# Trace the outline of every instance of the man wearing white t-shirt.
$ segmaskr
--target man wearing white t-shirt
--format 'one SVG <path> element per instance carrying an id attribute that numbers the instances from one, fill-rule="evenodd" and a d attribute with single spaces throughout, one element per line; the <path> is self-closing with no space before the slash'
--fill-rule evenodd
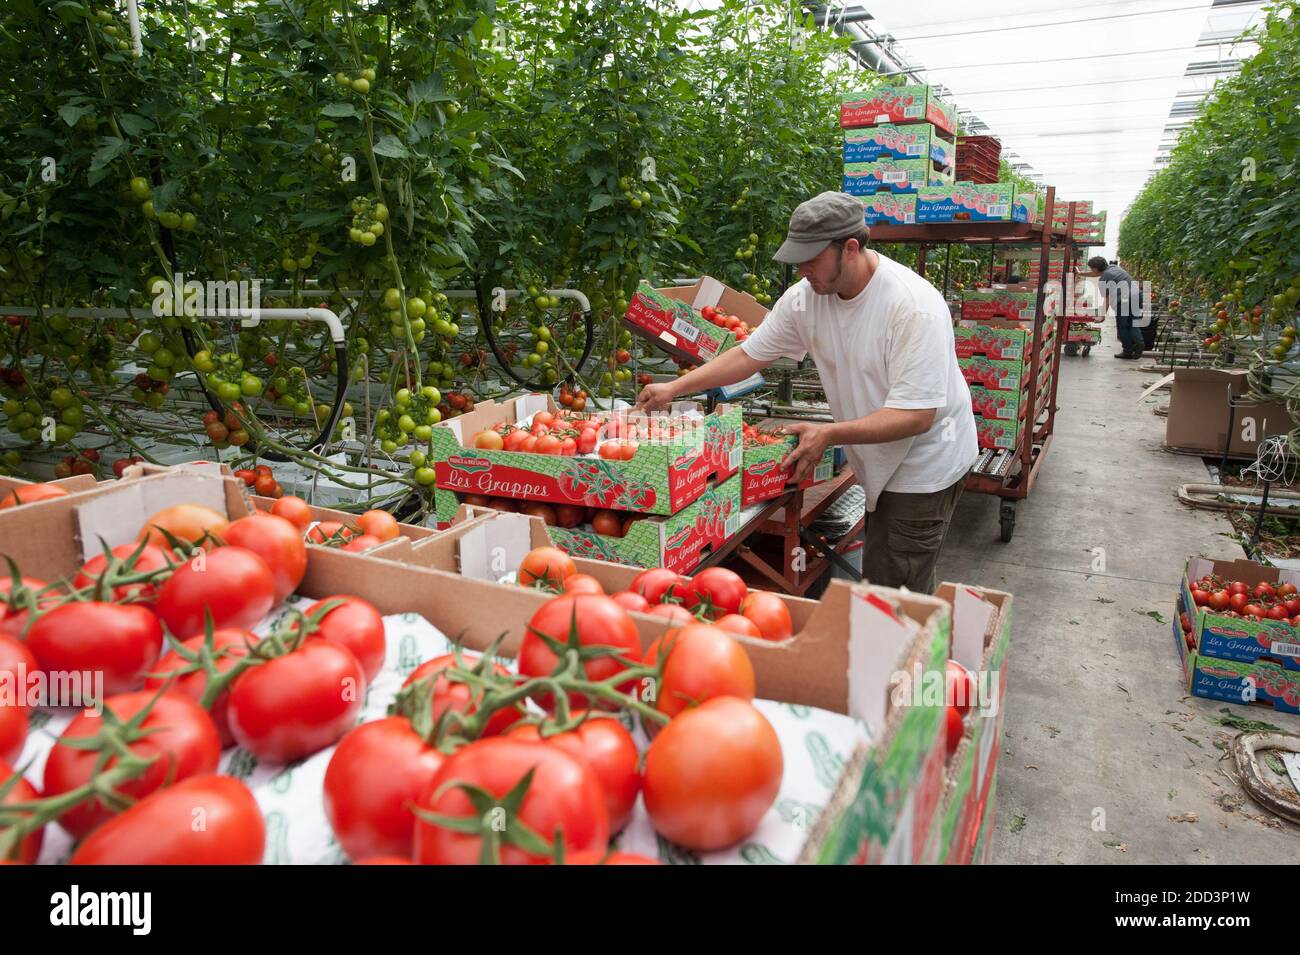
<path id="1" fill-rule="evenodd" d="M 677 380 L 645 386 L 637 404 L 648 411 L 666 407 L 674 398 L 741 381 L 782 357 L 800 360 L 810 352 L 818 370 L 835 422 L 788 424 L 800 443 L 784 462 L 794 480 L 806 478 L 829 446 L 842 445 L 866 496 L 867 523 L 862 572 L 870 583 L 928 593 L 935 589 L 935 567 L 965 476 L 979 454 L 970 394 L 957 360 L 950 312 L 941 294 L 921 276 L 870 248 L 861 201 L 844 193 L 826 192 L 798 206 L 791 218 L 787 239 L 773 258 L 798 265 L 800 281 L 785 292 L 748 340 Z"/>

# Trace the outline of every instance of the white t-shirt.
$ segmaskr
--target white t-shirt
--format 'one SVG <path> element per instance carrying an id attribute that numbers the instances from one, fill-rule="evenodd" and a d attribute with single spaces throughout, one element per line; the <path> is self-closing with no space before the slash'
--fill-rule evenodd
<path id="1" fill-rule="evenodd" d="M 741 347 L 755 361 L 769 362 L 785 356 L 798 361 L 811 352 L 836 421 L 859 419 L 880 409 L 937 409 L 932 427 L 921 435 L 888 443 L 845 446 L 846 455 L 866 493 L 866 510 L 874 512 L 880 492 L 925 493 L 946 489 L 964 475 L 978 458 L 979 451 L 970 393 L 958 363 L 949 309 L 941 294 L 922 277 L 879 252 L 879 266 L 862 292 L 850 300 L 815 293 L 805 279 L 784 292 L 769 314 Z"/>

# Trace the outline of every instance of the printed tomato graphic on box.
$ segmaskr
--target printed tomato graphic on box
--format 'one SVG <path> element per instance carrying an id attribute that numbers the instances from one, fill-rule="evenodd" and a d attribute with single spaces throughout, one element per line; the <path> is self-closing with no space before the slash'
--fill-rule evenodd
<path id="1" fill-rule="evenodd" d="M 905 225 L 915 223 L 916 194 L 897 194 L 884 192 L 859 197 L 864 205 L 864 221 L 866 225 L 888 224 Z"/>

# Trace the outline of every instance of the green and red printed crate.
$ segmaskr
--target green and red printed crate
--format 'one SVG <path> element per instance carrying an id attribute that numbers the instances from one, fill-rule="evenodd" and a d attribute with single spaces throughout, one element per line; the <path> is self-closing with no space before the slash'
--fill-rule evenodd
<path id="1" fill-rule="evenodd" d="M 923 159 L 928 157 L 938 168 L 949 170 L 949 182 L 956 155 L 954 141 L 929 123 L 914 123 L 906 125 L 884 124 L 872 127 L 845 129 L 843 136 L 843 160 L 845 164 L 873 162 L 884 159 Z"/>
<path id="2" fill-rule="evenodd" d="M 603 508 L 644 514 L 669 515 L 678 513 L 705 494 L 710 478 L 724 479 L 738 471 L 741 460 L 741 408 L 722 404 L 686 433 L 662 443 L 642 442 L 630 460 L 608 460 L 595 456 L 559 456 L 515 451 L 475 449 L 472 445 L 473 434 L 503 424 L 523 421 L 539 410 L 558 411 L 550 395 L 529 395 L 499 403 L 491 400 L 479 403 L 473 412 L 434 426 L 430 457 L 435 470 L 435 513 L 440 528 L 450 522 L 459 507 L 459 495 L 467 494 Z"/>
<path id="3" fill-rule="evenodd" d="M 1210 573 L 1228 580 L 1240 580 L 1252 587 L 1263 582 L 1278 584 L 1286 582 L 1300 587 L 1300 572 L 1267 567 L 1247 560 L 1217 561 L 1198 557 L 1187 562 L 1172 627 L 1190 692 L 1194 695 L 1236 703 L 1261 705 L 1289 713 L 1300 713 L 1300 630 L 1283 620 L 1257 620 L 1230 616 L 1206 606 L 1197 606 L 1192 598 L 1191 584 Z M 1184 634 L 1180 615 L 1186 613 L 1191 630 Z"/>
<path id="4" fill-rule="evenodd" d="M 683 510 L 669 517 L 645 519 L 635 522 L 621 538 L 597 534 L 591 527 L 567 528 L 549 526 L 547 530 L 553 544 L 574 556 L 644 568 L 664 567 L 682 574 L 691 574 L 707 554 L 723 544 L 739 530 L 741 506 L 741 476 L 737 474 L 722 483 L 711 483 L 700 498 Z"/>
<path id="5" fill-rule="evenodd" d="M 980 321 L 1000 318 L 1015 321 L 1034 321 L 1036 314 L 1037 292 L 1006 289 L 976 289 L 965 292 L 961 306 L 961 319 Z"/>
<path id="6" fill-rule="evenodd" d="M 937 169 L 932 161 L 927 158 L 915 159 L 884 158 L 871 162 L 846 163 L 843 168 L 842 191 L 850 195 L 867 196 L 883 191 L 901 195 L 917 193 L 922 187 L 930 185 L 937 186 L 952 182 L 951 166 L 945 171 Z"/>
<path id="7" fill-rule="evenodd" d="M 975 420 L 979 448 L 984 449 L 995 449 L 1016 450 L 1019 445 L 1019 437 L 1023 427 L 1023 421 L 1008 421 L 986 418 L 976 415 Z"/>
<path id="8" fill-rule="evenodd" d="M 623 318 L 624 325 L 672 357 L 698 364 L 705 363 L 737 344 L 735 332 L 706 321 L 697 311 L 708 304 L 738 317 L 752 328 L 761 323 L 768 310 L 748 294 L 730 288 L 712 277 L 706 276 L 692 286 L 656 289 L 646 282 L 641 283 Z"/>
<path id="9" fill-rule="evenodd" d="M 959 325 L 954 328 L 955 346 L 959 359 L 983 356 L 990 359 L 1019 361 L 1027 365 L 1032 357 L 1034 332 L 1027 328 L 1009 326 L 1005 327 L 984 323 L 972 325 Z M 1045 360 L 1050 356 L 1055 332 L 1055 322 L 1049 322 L 1044 325 L 1042 356 Z"/>
<path id="10" fill-rule="evenodd" d="M 1012 183 L 980 183 L 959 181 L 941 186 L 924 186 L 918 189 L 917 223 L 978 222 L 1010 222 L 1033 223 L 1038 221 L 1035 205 L 1035 194 L 1019 189 Z"/>
<path id="11" fill-rule="evenodd" d="M 863 91 L 841 94 L 840 127 L 853 128 L 890 124 L 929 123 L 950 136 L 956 133 L 956 111 L 954 107 L 937 97 L 931 87 L 924 85 L 897 85 L 884 83 Z"/>
<path id="12" fill-rule="evenodd" d="M 880 224 L 901 225 L 916 224 L 916 206 L 917 196 L 913 194 L 896 194 L 885 192 L 872 195 L 863 195 L 858 197 L 864 204 L 864 222 L 869 227 Z"/>
<path id="13" fill-rule="evenodd" d="M 789 481 L 789 475 L 781 468 L 782 461 L 797 446 L 798 438 L 792 435 L 777 444 L 744 447 L 742 463 L 742 506 L 747 507 L 776 497 L 792 488 L 805 489 L 830 479 L 834 474 L 836 447 L 827 448 L 812 475 L 797 485 Z"/>

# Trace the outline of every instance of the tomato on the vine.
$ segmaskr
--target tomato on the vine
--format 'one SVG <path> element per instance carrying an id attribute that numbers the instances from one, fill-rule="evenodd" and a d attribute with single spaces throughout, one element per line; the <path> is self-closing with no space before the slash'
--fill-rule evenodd
<path id="1" fill-rule="evenodd" d="M 550 638 L 563 646 L 569 642 L 571 630 L 576 631 L 578 644 L 584 648 L 604 647 L 616 650 L 616 654 L 593 657 L 581 664 L 587 680 L 597 682 L 607 680 L 626 668 L 626 664 L 619 661 L 619 656 L 634 664 L 641 658 L 641 645 L 636 625 L 621 606 L 606 596 L 585 594 L 571 595 L 566 594 L 550 600 L 535 612 L 529 621 L 518 651 L 518 670 L 524 676 L 546 676 L 554 672 L 560 661 L 542 637 Z M 582 693 L 570 693 L 575 705 L 590 705 Z M 628 687 L 620 687 L 620 691 L 627 692 Z"/>
<path id="2" fill-rule="evenodd" d="M 158 615 L 176 638 L 183 639 L 203 632 L 206 613 L 210 614 L 215 627 L 251 627 L 260 621 L 275 605 L 275 579 L 265 561 L 253 551 L 231 545 L 215 549 L 201 558 L 195 558 L 179 566 L 161 588 L 156 605 Z"/>
<path id="3" fill-rule="evenodd" d="M 712 625 L 695 623 L 669 631 L 650 645 L 645 654 L 645 664 L 654 665 L 662 654 L 667 654 L 664 664 L 655 702 L 655 709 L 671 717 L 710 698 L 726 696 L 749 700 L 753 698 L 755 691 L 755 677 L 751 661 L 743 648 L 730 633 Z"/>
<path id="4" fill-rule="evenodd" d="M 271 571 L 274 587 L 274 600 L 277 604 L 293 593 L 305 576 L 307 564 L 307 549 L 300 530 L 288 519 L 263 512 L 257 512 L 230 524 L 222 538 L 229 544 L 244 548 L 260 557 Z"/>
<path id="5" fill-rule="evenodd" d="M 139 691 L 107 697 L 103 705 L 121 721 L 127 721 L 152 704 L 152 708 L 138 725 L 142 735 L 127 746 L 133 757 L 154 760 L 141 775 L 120 784 L 116 791 L 138 799 L 187 777 L 216 772 L 220 753 L 219 733 L 209 714 L 190 698 L 166 692 L 154 701 L 155 691 Z M 104 730 L 106 725 L 100 713 L 85 709 L 65 729 L 49 753 L 44 769 L 43 791 L 47 797 L 66 793 L 93 781 L 100 753 L 67 745 L 67 741 L 86 739 Z M 75 837 L 82 837 L 120 811 L 96 797 L 75 806 L 59 817 L 59 823 Z M 117 754 L 110 755 L 102 769 L 110 770 L 120 763 Z"/>
<path id="6" fill-rule="evenodd" d="M 557 590 L 561 588 L 565 580 L 576 572 L 576 566 L 571 556 L 557 547 L 546 546 L 533 549 L 527 554 L 521 563 L 517 577 L 520 586 L 531 587 L 540 584 Z"/>
<path id="7" fill-rule="evenodd" d="M 178 651 L 167 652 L 152 668 L 144 683 L 145 689 L 155 689 L 170 681 L 169 691 L 189 698 L 197 703 L 201 701 L 208 685 L 208 672 L 197 662 L 192 663 Z M 249 630 L 237 628 L 216 629 L 212 636 L 211 653 L 212 661 L 218 672 L 225 673 L 235 666 L 239 658 L 248 656 L 249 648 L 258 644 L 259 638 Z M 223 749 L 234 743 L 227 716 L 229 690 L 224 690 L 207 709 L 220 735 Z M 192 655 L 199 655 L 205 645 L 206 636 L 201 634 L 182 641 L 181 646 Z"/>
<path id="8" fill-rule="evenodd" d="M 25 837 L 18 846 L 15 861 L 21 864 L 31 865 L 36 863 L 43 840 L 44 831 L 43 827 L 39 827 Z M 36 800 L 40 795 L 27 779 L 20 776 L 0 798 L 0 803 L 27 803 Z M 0 790 L 4 790 L 6 786 L 16 774 L 16 770 L 4 759 L 0 757 Z M 4 832 L 4 828 L 0 828 L 0 833 Z"/>
<path id="9" fill-rule="evenodd" d="M 607 849 L 610 829 L 604 794 L 595 773 L 588 765 L 558 747 L 500 737 L 476 741 L 461 748 L 444 762 L 418 803 L 414 851 L 415 861 L 422 864 L 473 864 L 483 861 L 485 838 L 497 842 L 500 861 L 506 864 L 544 864 L 552 860 L 553 839 L 563 839 L 566 852 L 600 851 Z M 463 787 L 470 785 L 486 792 L 497 803 L 520 786 L 531 770 L 532 776 L 515 818 L 508 818 L 498 828 L 484 816 L 494 817 L 493 807 L 476 804 Z M 483 820 L 483 829 L 476 833 L 456 832 L 418 815 L 420 811 L 446 817 Z M 537 852 L 519 844 L 527 831 L 538 839 Z"/>
<path id="10" fill-rule="evenodd" d="M 147 543 L 141 550 L 139 543 L 120 545 L 112 549 L 112 556 L 120 561 L 127 561 L 139 548 L 140 552 L 135 559 L 130 573 L 142 574 L 160 570 L 170 565 L 166 551 L 159 547 Z M 122 602 L 131 599 L 144 603 L 151 603 L 156 599 L 157 586 L 149 581 L 131 584 L 124 584 L 113 588 L 111 598 L 114 602 Z M 101 552 L 83 564 L 73 581 L 73 587 L 79 589 L 91 586 L 99 581 L 108 566 L 108 557 Z"/>
<path id="11" fill-rule="evenodd" d="M 328 603 L 341 602 L 321 619 L 317 629 L 310 634 L 309 639 L 319 638 L 334 641 L 351 651 L 363 668 L 368 682 L 373 680 L 382 668 L 387 649 L 383 619 L 374 605 L 359 597 L 347 595 L 336 595 L 324 598 L 311 605 L 305 612 L 309 616 L 316 614 Z"/>
<path id="12" fill-rule="evenodd" d="M 81 673 L 93 672 L 102 674 L 104 694 L 116 694 L 139 688 L 161 652 L 163 636 L 158 617 L 144 605 L 90 601 L 65 604 L 46 613 L 31 626 L 25 642 L 42 669 L 48 672 Z"/>

